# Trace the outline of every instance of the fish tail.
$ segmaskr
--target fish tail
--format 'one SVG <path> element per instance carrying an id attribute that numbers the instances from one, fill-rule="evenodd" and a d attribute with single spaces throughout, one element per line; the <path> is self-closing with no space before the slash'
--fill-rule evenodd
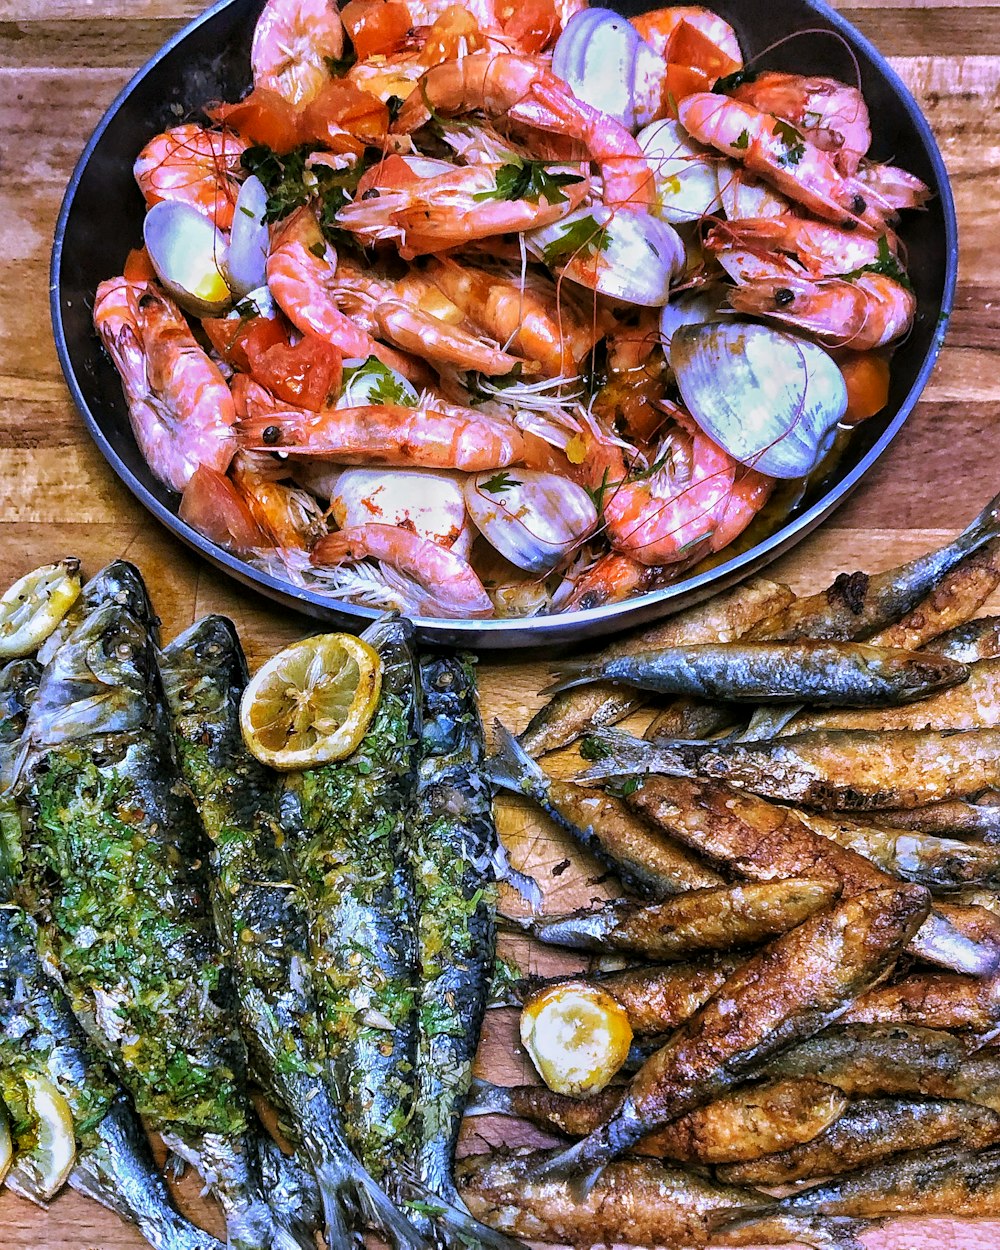
<path id="1" fill-rule="evenodd" d="M 456 1192 L 450 1200 L 426 1190 L 426 1206 L 434 1208 L 433 1219 L 437 1229 L 437 1240 L 447 1250 L 469 1250 L 469 1246 L 484 1247 L 488 1250 L 527 1250 L 522 1242 L 479 1222 L 465 1208 Z"/>
<path id="2" fill-rule="evenodd" d="M 618 729 L 603 727 L 590 732 L 581 743 L 581 756 L 594 762 L 591 767 L 573 779 L 581 784 L 655 772 L 671 773 L 675 775 L 690 775 L 689 770 L 679 772 L 669 767 L 672 743 L 666 742 L 651 743 Z"/>
<path id="3" fill-rule="evenodd" d="M 493 786 L 519 793 L 532 792 L 537 788 L 546 788 L 548 779 L 539 765 L 527 753 L 514 736 L 499 719 L 495 719 L 493 728 L 495 751 L 486 761 L 486 775 Z"/>
<path id="4" fill-rule="evenodd" d="M 509 1091 L 506 1087 L 500 1086 L 479 1078 L 473 1078 L 464 1112 L 466 1116 L 471 1117 L 488 1114 L 513 1114 Z"/>
<path id="5" fill-rule="evenodd" d="M 363 1219 L 382 1233 L 397 1250 L 428 1250 L 427 1243 L 419 1232 L 363 1167 L 359 1163 L 351 1171 L 349 1182 L 361 1211 Z"/>
<path id="6" fill-rule="evenodd" d="M 551 697 L 578 686 L 601 680 L 605 677 L 604 666 L 590 661 L 565 661 L 551 667 L 551 671 L 556 680 L 538 692 L 542 697 Z"/>

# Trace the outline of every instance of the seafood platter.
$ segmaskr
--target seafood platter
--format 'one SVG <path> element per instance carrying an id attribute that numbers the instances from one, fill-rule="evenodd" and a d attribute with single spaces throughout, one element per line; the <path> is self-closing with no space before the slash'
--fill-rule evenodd
<path id="1" fill-rule="evenodd" d="M 930 372 L 951 308 L 957 255 L 953 202 L 938 148 L 913 98 L 878 52 L 825 5 L 788 0 L 752 15 L 740 4 L 631 13 L 539 0 L 501 20 L 487 3 L 408 9 L 403 0 L 334 8 L 321 0 L 271 5 L 232 0 L 199 17 L 140 72 L 107 113 L 79 162 L 62 207 L 53 258 L 52 314 L 63 370 L 94 439 L 123 480 L 166 526 L 228 573 L 305 613 L 362 624 L 391 609 L 410 616 L 424 640 L 499 649 L 568 643 L 653 619 L 750 574 L 804 535 L 850 491 L 901 426 Z"/>
<path id="2" fill-rule="evenodd" d="M 730 1246 L 874 1250 L 893 1219 L 1000 1220 L 1000 616 L 1000 495 L 947 541 L 894 567 L 846 568 L 811 595 L 755 573 L 841 499 L 906 417 L 939 345 L 954 286 L 954 214 L 936 146 L 910 97 L 865 41 L 823 6 L 782 0 L 748 24 L 739 5 L 621 13 L 575 4 L 424 6 L 420 0 L 227 0 L 179 35 L 118 98 L 73 177 L 55 242 L 55 336 L 75 400 L 121 478 L 169 527 L 251 587 L 351 628 L 309 634 L 248 664 L 240 625 L 214 612 L 169 637 L 159 621 L 157 580 L 123 557 L 93 569 L 65 554 L 0 593 L 0 1184 L 45 1211 L 68 1187 L 105 1208 L 94 1221 L 109 1243 L 175 1250 L 296 1250 Z M 549 664 L 551 681 L 515 721 L 494 719 L 471 650 L 589 638 L 589 653 Z M 93 235 L 94 169 L 121 191 L 122 232 Z"/>

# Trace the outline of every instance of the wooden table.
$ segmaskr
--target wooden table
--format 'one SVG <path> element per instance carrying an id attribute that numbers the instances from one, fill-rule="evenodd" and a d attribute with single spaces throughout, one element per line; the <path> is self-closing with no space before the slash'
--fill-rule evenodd
<path id="1" fill-rule="evenodd" d="M 236 620 L 253 664 L 310 629 L 308 621 L 251 597 L 196 558 L 153 522 L 118 482 L 90 441 L 64 387 L 50 333 L 47 299 L 49 252 L 60 197 L 84 142 L 120 86 L 173 32 L 202 9 L 201 0 L 0 0 L 0 250 L 4 266 L 0 320 L 0 585 L 41 563 L 74 552 L 92 572 L 111 557 L 125 556 L 142 567 L 154 595 L 167 640 L 205 611 L 222 611 Z M 999 487 L 996 409 L 1000 399 L 1000 257 L 996 206 L 1000 191 L 1000 52 L 992 56 L 1000 30 L 1000 7 L 981 0 L 854 0 L 838 7 L 890 57 L 925 109 L 951 172 L 960 220 L 961 262 L 956 309 L 944 351 L 922 400 L 900 437 L 854 496 L 822 529 L 773 569 L 798 590 L 816 590 L 842 569 L 886 567 L 937 544 L 963 525 Z M 146 1244 L 112 1215 L 68 1191 L 43 1214 L 5 1192 L 0 1197 L 0 1246 L 10 1250 L 123 1250 Z M 484 713 L 519 729 L 529 716 L 544 675 L 542 665 L 488 660 L 481 665 Z M 1000 1244 L 1000 1224 L 965 1226 L 940 1221 L 900 1223 L 868 1239 L 881 1250 L 978 1250 Z M 196 1218 L 219 1227 L 190 1176 L 180 1186 L 181 1200 Z M 492 1047 L 510 1056 L 510 1020 L 490 1026 Z M 498 1079 L 516 1080 L 519 1061 L 509 1058 Z M 512 811 L 504 822 L 513 832 L 519 817 Z M 552 864 L 560 860 L 562 847 L 551 844 Z"/>

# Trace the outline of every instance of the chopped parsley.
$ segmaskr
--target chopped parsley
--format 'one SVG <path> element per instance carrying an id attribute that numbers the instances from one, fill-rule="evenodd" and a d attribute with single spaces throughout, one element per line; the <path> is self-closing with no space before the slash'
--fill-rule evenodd
<path id="1" fill-rule="evenodd" d="M 573 259 L 587 261 L 607 250 L 610 240 L 607 228 L 600 225 L 592 215 L 587 214 L 565 225 L 559 235 L 543 247 L 542 252 L 544 262 L 551 266 Z"/>
<path id="2" fill-rule="evenodd" d="M 640 782 L 639 777 L 629 777 L 619 782 L 610 784 L 606 788 L 606 792 L 610 794 L 614 797 L 622 798 L 626 798 L 634 793 L 639 788 Z"/>
<path id="3" fill-rule="evenodd" d="M 499 494 L 523 483 L 520 480 L 513 478 L 503 469 L 481 485 L 481 489 L 490 493 Z"/>
<path id="4" fill-rule="evenodd" d="M 359 401 L 370 405 L 392 405 L 412 407 L 414 403 L 414 393 L 405 380 L 399 378 L 381 361 L 370 355 L 361 365 L 346 367 L 343 372 L 343 394 L 350 383 L 355 382 Z"/>
<path id="5" fill-rule="evenodd" d="M 804 138 L 799 130 L 789 122 L 779 118 L 775 118 L 774 133 L 784 146 L 786 150 L 784 157 L 780 158 L 782 163 L 786 165 L 797 165 L 805 154 L 806 150 Z"/>
<path id="6" fill-rule="evenodd" d="M 731 146 L 739 150 L 746 150 L 749 146 L 750 137 L 748 130 L 743 129 L 734 141 Z"/>
<path id="7" fill-rule="evenodd" d="M 565 173 L 552 173 L 544 163 L 536 161 L 519 161 L 504 164 L 497 170 L 494 189 L 474 194 L 473 200 L 479 202 L 490 200 L 510 201 L 521 200 L 537 203 L 543 198 L 550 204 L 566 202 L 567 196 L 560 190 L 564 186 L 577 184 L 583 181 L 582 176 Z"/>
<path id="8" fill-rule="evenodd" d="M 912 284 L 905 270 L 897 258 L 891 251 L 887 236 L 883 235 L 878 242 L 877 260 L 847 273 L 840 275 L 845 281 L 853 281 L 867 273 L 877 274 L 889 277 L 896 281 L 906 289 L 912 291 Z"/>

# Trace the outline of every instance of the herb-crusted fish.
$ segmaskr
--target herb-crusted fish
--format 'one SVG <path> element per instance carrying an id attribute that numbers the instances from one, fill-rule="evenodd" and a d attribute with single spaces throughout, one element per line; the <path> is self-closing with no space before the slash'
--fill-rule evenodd
<path id="1" fill-rule="evenodd" d="M 36 951 L 37 933 L 34 924 L 15 904 L 0 904 L 0 1094 L 16 1120 L 25 1117 L 25 1078 L 44 1076 L 64 1095 L 72 1112 L 77 1143 L 77 1160 L 69 1184 L 134 1224 L 157 1250 L 222 1250 L 216 1239 L 189 1223 L 175 1210 L 159 1169 L 154 1164 L 143 1127 L 122 1088 L 79 1025 L 62 990 L 44 973 Z M 22 1166 L 15 1178 L 18 1191 L 33 1197 L 30 1172 Z"/>
<path id="2" fill-rule="evenodd" d="M 277 818 L 277 780 L 246 749 L 239 726 L 239 701 L 249 678 L 245 658 L 232 622 L 216 615 L 197 622 L 161 653 L 160 667 L 182 774 L 193 793 L 204 828 L 213 845 L 216 924 L 233 970 L 241 1023 L 255 1074 L 286 1114 L 285 1135 L 304 1148 L 321 1188 L 329 1246 L 346 1246 L 356 1207 L 401 1246 L 414 1243 L 413 1230 L 350 1152 L 344 1138 L 309 961 L 308 918 L 302 898 L 292 885 Z"/>
<path id="3" fill-rule="evenodd" d="M 37 690 L 41 670 L 33 660 L 15 660 L 0 668 L 0 900 L 9 895 L 20 872 L 22 856 L 21 841 L 21 824 L 13 791 L 23 755 L 20 743 L 27 721 L 28 710 Z"/>
<path id="4" fill-rule="evenodd" d="M 411 624 L 391 619 L 371 627 L 364 636 L 379 653 L 384 668 L 379 704 L 360 747 L 345 760 L 286 775 L 280 811 L 290 861 L 309 914 L 309 933 L 315 992 L 319 1001 L 348 1141 L 367 1170 L 399 1198 L 412 1118 L 417 1037 L 417 976 L 416 913 L 412 869 L 406 849 L 405 825 L 416 773 L 416 745 L 419 738 L 419 706 Z"/>
<path id="5" fill-rule="evenodd" d="M 27 723 L 29 751 L 20 786 L 27 827 L 22 897 L 40 924 L 45 956 L 59 972 L 77 1017 L 103 1047 L 141 1112 L 177 1152 L 197 1166 L 225 1208 L 231 1246 L 244 1250 L 301 1244 L 278 1224 L 260 1192 L 257 1127 L 245 1084 L 245 1055 L 239 1038 L 229 975 L 216 942 L 210 908 L 206 848 L 195 811 L 177 777 L 155 658 L 151 619 L 114 598 L 95 608 L 57 650 L 43 674 Z"/>

